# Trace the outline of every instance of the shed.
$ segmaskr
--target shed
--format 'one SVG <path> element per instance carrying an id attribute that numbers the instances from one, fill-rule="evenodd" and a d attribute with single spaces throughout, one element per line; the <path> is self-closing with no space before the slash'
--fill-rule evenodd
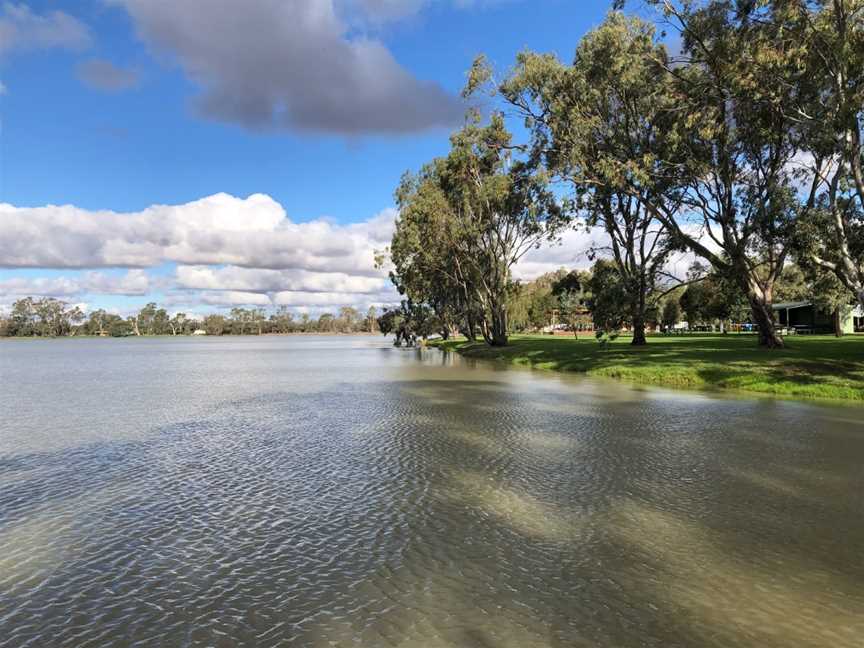
<path id="1" fill-rule="evenodd" d="M 818 308 L 810 301 L 776 303 L 773 306 L 779 326 L 814 332 L 828 333 L 834 331 L 833 313 L 827 312 Z M 841 310 L 840 316 L 841 322 L 841 330 L 845 333 L 852 333 L 856 330 L 855 323 L 856 311 L 861 309 L 848 306 Z"/>

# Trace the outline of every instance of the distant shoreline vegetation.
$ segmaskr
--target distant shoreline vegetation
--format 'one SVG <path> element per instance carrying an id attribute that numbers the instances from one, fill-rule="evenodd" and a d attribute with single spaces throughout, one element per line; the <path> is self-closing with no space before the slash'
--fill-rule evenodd
<path id="1" fill-rule="evenodd" d="M 286 307 L 282 306 L 273 311 L 262 309 L 233 308 L 228 315 L 212 314 L 199 318 L 180 312 L 172 315 L 152 301 L 134 315 L 125 317 L 99 309 L 86 314 L 78 307 L 58 299 L 26 297 L 15 302 L 7 315 L 0 315 L 0 338 L 115 337 L 199 336 L 244 335 L 339 334 L 370 334 L 379 333 L 377 309 L 371 305 L 364 315 L 353 307 L 341 307 L 336 314 L 326 312 L 314 318 L 304 313 L 296 316 Z"/>

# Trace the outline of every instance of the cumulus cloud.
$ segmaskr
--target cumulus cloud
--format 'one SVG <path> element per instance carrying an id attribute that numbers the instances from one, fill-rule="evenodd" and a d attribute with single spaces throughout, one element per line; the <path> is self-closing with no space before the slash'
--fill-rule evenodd
<path id="1" fill-rule="evenodd" d="M 134 21 L 140 37 L 156 51 L 174 56 L 188 77 L 202 88 L 195 104 L 198 112 L 205 117 L 254 129 L 292 129 L 353 135 L 368 133 L 405 133 L 458 123 L 463 111 L 462 103 L 437 84 L 418 80 L 399 64 L 380 41 L 351 34 L 349 26 L 337 13 L 333 0 L 183 0 L 107 0 L 126 9 Z"/>
<path id="2" fill-rule="evenodd" d="M 599 248 L 608 244 L 608 237 L 601 228 L 593 228 L 587 231 L 583 228 L 575 228 L 564 231 L 557 242 L 546 242 L 538 248 L 530 250 L 520 261 L 514 269 L 514 277 L 524 281 L 532 280 L 543 274 L 554 271 L 563 267 L 570 269 L 586 269 L 592 264 L 588 253 L 593 248 Z"/>
<path id="3" fill-rule="evenodd" d="M 139 76 L 136 71 L 122 68 L 115 65 L 109 61 L 101 59 L 92 59 L 78 64 L 76 71 L 79 78 L 84 84 L 94 89 L 109 92 L 117 92 L 135 87 L 139 81 Z"/>
<path id="4" fill-rule="evenodd" d="M 271 305 L 271 299 L 267 296 L 259 293 L 255 293 L 238 291 L 219 291 L 215 292 L 206 292 L 198 295 L 197 301 L 202 304 L 210 306 L 230 307 L 237 306 L 257 306 L 266 307 Z"/>
<path id="5" fill-rule="evenodd" d="M 257 194 L 245 199 L 219 194 L 181 205 L 157 205 L 136 213 L 84 210 L 70 205 L 20 208 L 0 203 L 0 267 L 15 271 L 24 268 L 68 269 L 68 277 L 19 277 L 0 279 L 0 298 L 27 295 L 66 297 L 79 294 L 150 295 L 156 290 L 167 304 L 223 306 L 241 305 L 248 306 L 288 305 L 311 309 L 337 304 L 358 305 L 399 301 L 383 270 L 375 268 L 374 254 L 388 245 L 392 235 L 396 211 L 390 208 L 362 222 L 342 225 L 321 219 L 303 223 L 291 222 L 281 205 L 268 196 Z M 175 264 L 174 275 L 155 279 L 145 270 Z M 91 268 L 132 268 L 122 277 Z"/>
<path id="6" fill-rule="evenodd" d="M 25 3 L 5 2 L 0 9 L 0 55 L 13 51 L 56 48 L 79 50 L 88 47 L 91 43 L 89 28 L 74 17 L 61 11 L 52 11 L 43 15 L 33 12 Z"/>
<path id="7" fill-rule="evenodd" d="M 243 199 L 223 193 L 181 205 L 157 205 L 135 213 L 84 210 L 70 205 L 22 208 L 0 203 L 0 223 L 4 236 L 0 242 L 0 268 L 39 268 L 151 267 L 170 262 L 186 265 L 231 265 L 250 268 L 281 269 L 301 269 L 325 272 L 342 272 L 373 276 L 377 275 L 372 263 L 375 250 L 385 246 L 392 235 L 394 210 L 387 210 L 365 222 L 348 225 L 338 225 L 325 220 L 297 223 L 291 221 L 280 204 L 264 194 L 255 194 Z"/>
<path id="8" fill-rule="evenodd" d="M 85 273 L 79 276 L 43 277 L 14 277 L 0 280 L 0 298 L 31 296 L 65 298 L 89 294 L 140 296 L 147 295 L 153 287 L 151 280 L 145 272 L 135 268 L 120 276 L 112 276 L 96 272 Z"/>
<path id="9" fill-rule="evenodd" d="M 600 227 L 587 228 L 576 228 L 565 231 L 558 242 L 545 244 L 528 252 L 513 270 L 514 278 L 524 281 L 534 280 L 541 275 L 561 268 L 585 270 L 590 268 L 594 262 L 590 253 L 593 249 L 597 258 L 607 258 L 611 256 L 609 235 Z M 664 265 L 664 272 L 673 277 L 683 279 L 691 265 L 697 260 L 697 256 L 690 251 L 671 253 Z M 682 229 L 699 240 L 702 244 L 715 251 L 720 250 L 700 226 L 683 225 Z"/>
<path id="10" fill-rule="evenodd" d="M 357 294 L 371 294 L 379 292 L 388 286 L 387 278 L 345 274 L 341 272 L 326 273 L 309 271 L 300 269 L 284 270 L 277 270 L 253 268 L 242 268 L 233 266 L 218 268 L 203 266 L 179 266 L 176 272 L 176 282 L 178 287 L 187 289 L 210 290 L 231 290 L 261 293 L 274 293 L 284 291 L 303 293 L 339 292 Z"/>

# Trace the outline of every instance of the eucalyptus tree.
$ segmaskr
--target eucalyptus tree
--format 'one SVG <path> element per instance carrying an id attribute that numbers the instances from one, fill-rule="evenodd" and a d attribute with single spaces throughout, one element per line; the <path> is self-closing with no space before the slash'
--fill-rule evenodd
<path id="1" fill-rule="evenodd" d="M 65 302 L 52 298 L 43 298 L 34 302 L 37 327 L 40 336 L 56 337 L 68 334 L 71 330 L 73 323 L 83 319 L 83 315 L 77 307 L 70 308 Z"/>
<path id="2" fill-rule="evenodd" d="M 326 312 L 319 315 L 316 326 L 318 332 L 331 332 L 335 331 L 336 325 L 336 319 L 332 313 Z"/>
<path id="3" fill-rule="evenodd" d="M 661 322 L 666 332 L 673 330 L 680 320 L 681 310 L 678 299 L 672 298 L 668 298 L 663 302 L 663 306 L 661 312 Z"/>
<path id="4" fill-rule="evenodd" d="M 591 295 L 586 302 L 591 313 L 594 325 L 598 333 L 617 334 L 622 328 L 628 324 L 631 316 L 631 298 L 624 283 L 619 270 L 613 262 L 605 259 L 598 259 L 592 268 L 591 276 L 586 283 Z"/>
<path id="5" fill-rule="evenodd" d="M 293 329 L 294 325 L 294 316 L 287 305 L 280 305 L 277 309 L 275 313 L 271 315 L 271 320 L 274 332 L 282 334 L 290 333 Z"/>
<path id="6" fill-rule="evenodd" d="M 574 270 L 560 277 L 552 286 L 552 294 L 556 297 L 558 310 L 561 320 L 574 335 L 578 335 L 578 331 L 589 330 L 593 327 L 593 320 L 589 313 L 588 307 L 592 300 L 593 296 L 589 291 L 592 277 L 591 272 Z"/>
<path id="7" fill-rule="evenodd" d="M 377 318 L 377 326 L 382 335 L 394 335 L 394 346 L 416 346 L 419 337 L 424 340 L 441 329 L 443 325 L 430 307 L 425 304 L 412 302 L 411 300 L 403 300 L 398 307 L 385 309 L 381 316 Z"/>
<path id="8" fill-rule="evenodd" d="M 484 126 L 478 114 L 471 114 L 464 128 L 451 135 L 451 152 L 423 169 L 420 180 L 405 180 L 397 193 L 401 211 L 391 251 L 394 261 L 396 282 L 407 287 L 415 283 L 412 273 L 421 281 L 443 277 L 442 285 L 429 287 L 432 294 L 444 292 L 468 318 L 479 315 L 479 330 L 488 344 L 496 346 L 506 345 L 508 338 L 508 299 L 513 286 L 512 267 L 531 249 L 547 239 L 554 238 L 567 219 L 549 186 L 543 169 L 514 155 L 515 146 L 501 114 L 495 113 Z"/>
<path id="9" fill-rule="evenodd" d="M 350 333 L 355 331 L 361 320 L 360 313 L 355 308 L 348 306 L 344 306 L 339 309 L 338 321 L 338 325 L 341 331 L 345 333 Z"/>
<path id="10" fill-rule="evenodd" d="M 4 327 L 7 335 L 14 336 L 33 336 L 56 337 L 73 334 L 77 331 L 76 326 L 84 320 L 84 315 L 80 308 L 55 298 L 47 297 L 38 298 L 26 297 L 14 302 Z"/>
<path id="11" fill-rule="evenodd" d="M 209 335 L 222 336 L 228 325 L 228 323 L 223 315 L 215 314 L 211 314 L 204 317 L 202 325 L 207 334 Z"/>
<path id="12" fill-rule="evenodd" d="M 469 340 L 475 339 L 477 324 L 481 317 L 463 259 L 457 253 L 458 249 L 454 242 L 456 214 L 442 188 L 443 160 L 437 160 L 424 166 L 418 174 L 405 173 L 395 194 L 399 215 L 390 247 L 390 260 L 393 266 L 389 276 L 397 289 L 412 302 L 429 304 L 450 331 L 460 328 Z"/>
<path id="13" fill-rule="evenodd" d="M 255 316 L 252 310 L 239 307 L 235 307 L 231 309 L 230 314 L 231 332 L 236 334 L 243 335 L 246 331 L 247 326 L 253 326 Z"/>
<path id="14" fill-rule="evenodd" d="M 91 335 L 97 335 L 102 336 L 107 335 L 107 325 L 108 313 L 102 309 L 98 309 L 91 312 L 88 319 L 87 328 L 87 333 Z"/>
<path id="15" fill-rule="evenodd" d="M 802 82 L 809 92 L 802 93 L 803 102 L 790 108 L 790 114 L 799 119 L 802 126 L 802 173 L 809 188 L 805 209 L 809 217 L 801 222 L 797 233 L 801 260 L 806 264 L 813 264 L 834 273 L 846 288 L 854 293 L 859 303 L 864 305 L 864 0 L 800 0 L 784 3 L 786 21 L 795 26 L 794 35 L 804 51 L 806 64 Z"/>
<path id="16" fill-rule="evenodd" d="M 261 308 L 255 308 L 250 311 L 249 314 L 250 321 L 257 331 L 257 335 L 261 335 L 264 331 L 265 322 L 267 322 L 266 311 Z"/>
<path id="17" fill-rule="evenodd" d="M 640 261 L 642 245 L 658 254 L 632 265 L 649 280 L 672 245 L 687 248 L 711 263 L 718 272 L 734 278 L 748 299 L 754 321 L 759 325 L 760 343 L 770 347 L 783 346 L 775 331 L 771 306 L 773 287 L 789 253 L 789 233 L 796 214 L 795 184 L 789 167 L 797 152 L 792 140 L 795 123 L 782 109 L 794 102 L 799 71 L 797 48 L 781 32 L 776 21 L 764 20 L 771 10 L 764 1 L 734 3 L 722 0 L 649 1 L 662 5 L 668 21 L 680 30 L 682 56 L 671 58 L 652 25 L 613 11 L 603 26 L 582 40 L 572 66 L 561 65 L 553 56 L 521 53 L 515 73 L 500 86 L 502 96 L 521 111 L 533 133 L 533 147 L 549 166 L 573 184 L 578 195 L 629 197 L 640 211 L 618 207 L 604 213 L 591 203 L 593 217 L 604 222 L 623 248 L 636 246 L 630 255 Z M 618 237 L 616 226 L 633 223 L 638 234 L 646 221 L 648 236 Z M 657 235 L 650 223 L 662 224 L 667 234 Z M 623 280 L 628 275 L 625 266 L 615 259 Z"/>
<path id="18" fill-rule="evenodd" d="M 9 315 L 7 326 L 7 330 L 10 336 L 32 336 L 38 334 L 38 329 L 36 323 L 36 300 L 32 297 L 24 297 L 14 302 Z"/>
<path id="19" fill-rule="evenodd" d="M 364 332 L 374 333 L 377 327 L 377 310 L 374 305 L 370 305 L 367 311 L 364 323 Z"/>
<path id="20" fill-rule="evenodd" d="M 799 120 L 790 110 L 808 96 L 802 46 L 788 22 L 787 8 L 793 4 L 787 0 L 736 2 L 725 0 L 652 0 L 662 6 L 666 17 L 682 36 L 682 57 L 662 66 L 671 79 L 672 96 L 680 110 L 673 134 L 678 154 L 667 169 L 680 180 L 682 206 L 702 222 L 702 241 L 684 230 L 673 216 L 666 219 L 688 246 L 711 263 L 718 275 L 735 281 L 749 303 L 753 322 L 758 326 L 760 345 L 779 348 L 784 344 L 775 331 L 772 304 L 774 290 L 789 256 L 794 229 L 802 214 L 795 165 L 800 156 Z"/>
<path id="21" fill-rule="evenodd" d="M 185 327 L 187 322 L 187 317 L 185 313 L 179 312 L 181 313 L 176 313 L 174 317 L 168 320 L 168 326 L 170 327 L 172 336 L 176 336 L 178 333 L 182 335 L 185 331 Z"/>
<path id="22" fill-rule="evenodd" d="M 662 136 L 670 121 L 667 115 L 672 99 L 658 80 L 655 58 L 666 56 L 649 25 L 615 12 L 597 29 L 580 41 L 572 66 L 565 66 L 552 56 L 524 53 L 519 56 L 515 73 L 500 86 L 501 95 L 524 117 L 533 137 L 532 152 L 573 189 L 575 205 L 585 217 L 585 225 L 604 229 L 606 243 L 594 247 L 591 254 L 611 257 L 620 280 L 616 285 L 626 293 L 634 345 L 645 344 L 646 314 L 659 285 L 666 281 L 663 268 L 675 246 L 657 208 L 674 212 L 673 184 L 655 171 L 655 159 L 666 155 L 667 143 Z"/>

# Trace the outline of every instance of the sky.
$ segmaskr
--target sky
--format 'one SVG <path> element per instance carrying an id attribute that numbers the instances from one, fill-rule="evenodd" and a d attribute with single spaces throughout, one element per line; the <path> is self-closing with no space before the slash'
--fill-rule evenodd
<path id="1" fill-rule="evenodd" d="M 392 195 L 401 175 L 448 151 L 448 135 L 462 123 L 465 107 L 458 96 L 473 58 L 483 52 L 499 71 L 506 71 L 522 48 L 552 52 L 569 61 L 580 37 L 604 19 L 612 0 L 4 0 L 0 0 L 0 310 L 24 295 L 56 297 L 90 310 L 101 307 L 125 315 L 154 300 L 171 311 L 202 314 L 242 306 L 287 306 L 298 312 L 318 313 L 348 305 L 363 309 L 399 300 L 384 272 L 374 267 L 374 252 L 387 247 L 397 214 Z M 516 272 L 525 279 L 559 267 L 586 267 L 591 235 L 574 231 L 565 235 L 563 243 L 530 253 Z"/>

